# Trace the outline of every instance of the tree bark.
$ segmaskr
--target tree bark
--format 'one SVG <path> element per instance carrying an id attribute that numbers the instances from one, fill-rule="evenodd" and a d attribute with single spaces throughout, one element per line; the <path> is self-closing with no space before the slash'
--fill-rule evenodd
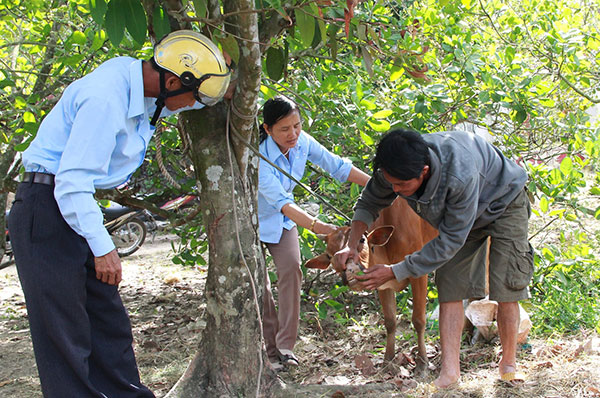
<path id="1" fill-rule="evenodd" d="M 258 41 L 258 21 L 256 13 L 237 13 L 235 17 L 228 18 L 226 26 L 228 32 L 238 39 L 241 57 L 237 68 L 237 87 L 233 99 L 199 111 L 185 113 L 180 118 L 180 128 L 190 139 L 192 160 L 196 172 L 202 215 L 209 242 L 209 266 L 205 292 L 207 304 L 206 326 L 197 353 L 185 373 L 167 397 L 187 398 L 231 396 L 271 396 L 282 386 L 269 366 L 262 342 L 262 298 L 266 270 L 259 239 L 257 210 L 258 158 L 249 151 L 244 143 L 256 144 L 257 133 L 256 120 L 261 73 L 261 53 Z M 225 12 L 253 9 L 253 0 L 224 0 L 223 7 Z M 213 6 L 219 2 L 212 0 L 208 3 L 211 17 L 216 17 L 219 9 Z M 234 128 L 242 139 L 233 139 L 231 133 Z"/>
<path id="2" fill-rule="evenodd" d="M 232 148 L 226 136 L 227 104 L 221 103 L 210 109 L 188 113 L 182 117 L 182 126 L 192 140 L 192 159 L 197 175 L 202 214 L 209 242 L 209 265 L 205 294 L 207 304 L 206 319 L 207 324 L 196 355 L 183 376 L 167 397 L 189 398 L 229 396 L 246 396 L 270 395 L 269 390 L 277 385 L 275 375 L 268 369 L 261 339 L 261 315 L 265 268 L 258 236 L 258 222 L 256 214 L 256 192 L 246 188 L 256 185 L 242 176 Z"/>

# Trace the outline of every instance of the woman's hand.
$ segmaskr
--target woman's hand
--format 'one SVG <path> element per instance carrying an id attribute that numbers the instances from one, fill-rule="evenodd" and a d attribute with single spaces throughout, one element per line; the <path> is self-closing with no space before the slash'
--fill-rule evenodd
<path id="1" fill-rule="evenodd" d="M 322 222 L 319 220 L 314 221 L 314 226 L 312 230 L 314 233 L 322 235 L 327 235 L 332 232 L 336 231 L 338 227 L 334 225 Z"/>

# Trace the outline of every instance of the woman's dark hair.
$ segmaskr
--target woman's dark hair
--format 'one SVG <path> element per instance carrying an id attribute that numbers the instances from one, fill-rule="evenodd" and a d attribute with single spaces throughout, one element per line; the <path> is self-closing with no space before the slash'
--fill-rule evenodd
<path id="1" fill-rule="evenodd" d="M 376 154 L 373 163 L 373 171 L 376 172 L 380 169 L 384 170 L 392 176 L 404 181 L 419 177 L 425 165 L 429 165 L 430 160 L 428 147 L 422 136 L 418 132 L 407 130 L 391 130 L 381 140 L 377 147 Z"/>
<path id="2" fill-rule="evenodd" d="M 294 111 L 299 111 L 297 104 L 285 97 L 279 95 L 266 101 L 263 107 L 263 123 L 270 127 L 276 123 L 281 119 L 287 116 Z M 259 142 L 261 143 L 268 137 L 262 123 L 259 128 L 260 133 Z"/>

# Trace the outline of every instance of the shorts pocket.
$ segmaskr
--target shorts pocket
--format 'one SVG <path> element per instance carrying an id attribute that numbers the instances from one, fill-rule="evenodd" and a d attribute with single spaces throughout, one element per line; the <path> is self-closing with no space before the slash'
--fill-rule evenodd
<path id="1" fill-rule="evenodd" d="M 521 290 L 527 287 L 529 284 L 533 275 L 534 268 L 533 255 L 533 249 L 529 242 L 513 241 L 514 249 L 512 259 L 507 271 L 507 277 L 506 281 L 509 288 L 513 290 Z"/>

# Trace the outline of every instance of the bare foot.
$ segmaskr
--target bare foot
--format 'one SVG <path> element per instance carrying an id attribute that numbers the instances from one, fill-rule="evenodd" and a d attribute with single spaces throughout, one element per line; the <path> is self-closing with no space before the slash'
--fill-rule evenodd
<path id="1" fill-rule="evenodd" d="M 504 374 L 512 372 L 516 372 L 516 363 L 512 362 L 505 362 L 502 358 L 498 365 L 498 369 L 501 376 Z"/>
<path id="2" fill-rule="evenodd" d="M 459 374 L 455 375 L 450 375 L 440 374 L 440 375 L 433 383 L 436 387 L 441 388 L 448 388 L 454 386 L 458 381 L 460 377 L 460 375 Z"/>
<path id="3" fill-rule="evenodd" d="M 499 371 L 501 380 L 510 384 L 514 386 L 522 384 L 525 382 L 525 376 L 521 373 L 516 371 L 516 368 L 515 364 L 504 364 L 500 361 L 499 367 Z"/>

